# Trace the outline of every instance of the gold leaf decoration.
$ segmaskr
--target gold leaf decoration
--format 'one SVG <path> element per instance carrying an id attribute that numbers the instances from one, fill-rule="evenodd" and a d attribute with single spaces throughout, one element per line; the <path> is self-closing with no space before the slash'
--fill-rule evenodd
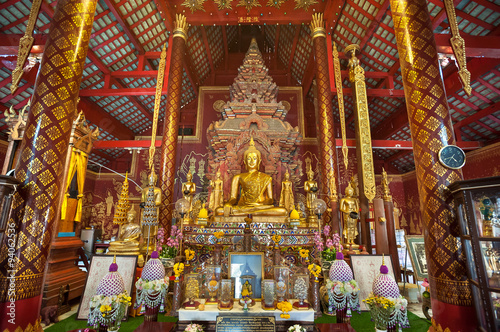
<path id="1" fill-rule="evenodd" d="M 180 5 L 187 7 L 191 10 L 192 13 L 194 13 L 194 11 L 200 10 L 204 12 L 205 12 L 205 10 L 203 4 L 206 0 L 186 0 Z"/>
<path id="2" fill-rule="evenodd" d="M 232 8 L 231 4 L 232 0 L 214 0 L 214 1 L 217 5 L 219 10 L 230 9 L 228 10 L 232 9 Z"/>
<path id="3" fill-rule="evenodd" d="M 268 0 L 267 4 L 266 5 L 266 6 L 271 7 L 281 8 L 280 7 L 281 5 L 285 3 L 286 0 Z"/>
<path id="4" fill-rule="evenodd" d="M 237 6 L 241 6 L 246 8 L 248 13 L 253 7 L 261 7 L 261 6 L 258 0 L 240 0 Z"/>
<path id="5" fill-rule="evenodd" d="M 314 5 L 318 3 L 318 1 L 314 0 L 295 0 L 296 4 L 295 9 L 301 9 L 301 8 L 305 10 L 306 11 L 308 10 L 309 6 Z"/>

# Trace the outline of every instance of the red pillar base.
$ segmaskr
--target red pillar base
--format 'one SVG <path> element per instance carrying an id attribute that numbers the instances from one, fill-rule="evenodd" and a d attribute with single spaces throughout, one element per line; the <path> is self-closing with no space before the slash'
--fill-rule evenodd
<path id="1" fill-rule="evenodd" d="M 40 323 L 39 307 L 41 299 L 41 295 L 39 296 L 21 300 L 17 300 L 13 302 L 0 302 L 0 331 L 4 332 L 7 331 L 14 331 L 19 328 L 23 331 L 42 331 Z"/>
<path id="2" fill-rule="evenodd" d="M 458 332 L 475 331 L 477 326 L 477 321 L 474 307 L 468 306 L 458 306 L 442 302 L 432 298 L 431 297 L 433 320 L 433 326 L 435 330 L 443 331 L 447 328 L 449 328 L 450 332 Z M 439 324 L 443 330 L 436 329 Z"/>

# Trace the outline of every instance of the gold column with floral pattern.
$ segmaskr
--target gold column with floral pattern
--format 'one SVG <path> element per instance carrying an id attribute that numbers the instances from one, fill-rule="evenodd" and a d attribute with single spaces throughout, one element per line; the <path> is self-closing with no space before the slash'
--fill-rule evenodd
<path id="1" fill-rule="evenodd" d="M 462 171 L 446 168 L 438 162 L 438 154 L 441 148 L 449 144 L 455 144 L 455 140 L 445 92 L 440 70 L 436 45 L 426 0 L 390 0 L 405 92 L 406 102 L 412 137 L 416 171 L 423 222 L 432 303 L 433 315 L 437 322 L 454 331 L 463 331 L 474 330 L 475 319 L 473 314 L 471 290 L 467 280 L 464 254 L 460 247 L 458 223 L 453 213 L 452 201 L 447 186 L 456 181 L 462 179 Z"/>
<path id="2" fill-rule="evenodd" d="M 60 0 L 57 4 L 36 83 L 20 152 L 21 156 L 16 169 L 16 177 L 22 184 L 14 196 L 8 228 L 0 249 L 0 318 L 0 331 L 23 331 L 33 327 L 38 319 L 45 266 L 55 225 L 60 213 L 60 203 L 64 187 L 63 169 L 69 143 L 73 120 L 76 116 L 76 104 L 97 2 L 96 0 Z M 12 302 L 15 304 L 15 319 L 13 324 L 7 320 L 11 311 Z"/>
<path id="3" fill-rule="evenodd" d="M 172 51 L 168 87 L 167 104 L 165 117 L 161 150 L 160 182 L 160 186 L 162 193 L 162 202 L 160 209 L 159 223 L 165 230 L 166 234 L 170 234 L 170 228 L 174 205 L 174 186 L 176 170 L 175 168 L 178 133 L 179 116 L 181 103 L 181 92 L 183 68 L 183 59 L 185 52 L 188 24 L 184 15 L 176 14 L 175 28 L 173 34 Z"/>
<path id="4" fill-rule="evenodd" d="M 323 180 L 322 182 L 323 194 L 321 198 L 324 198 L 331 212 L 326 214 L 325 223 L 329 220 L 333 231 L 339 233 L 338 202 L 337 188 L 338 188 L 337 160 L 332 102 L 327 54 L 326 35 L 326 31 L 324 27 L 323 14 L 314 14 L 311 23 L 311 33 L 313 41 L 313 46 L 316 63 L 316 78 L 318 97 L 319 118 L 318 120 L 321 169 Z"/>

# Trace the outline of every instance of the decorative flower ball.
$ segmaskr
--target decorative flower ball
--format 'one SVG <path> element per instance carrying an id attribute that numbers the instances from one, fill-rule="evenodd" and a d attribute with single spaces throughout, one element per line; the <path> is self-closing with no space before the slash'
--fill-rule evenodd
<path id="1" fill-rule="evenodd" d="M 345 282 L 349 281 L 353 279 L 353 273 L 351 269 L 348 264 L 344 261 L 344 257 L 342 253 L 343 252 L 337 252 L 336 255 L 336 259 L 332 265 L 331 266 L 329 272 L 329 276 L 330 280 L 335 281 L 340 281 Z"/>
<path id="2" fill-rule="evenodd" d="M 398 298 L 400 294 L 398 285 L 397 284 L 393 277 L 388 274 L 389 271 L 387 265 L 386 267 L 383 261 L 380 270 L 380 274 L 376 278 L 372 286 L 372 290 L 374 294 L 378 296 L 382 296 L 388 298 Z"/>
<path id="3" fill-rule="evenodd" d="M 96 291 L 96 295 L 112 296 L 120 294 L 124 292 L 125 290 L 124 282 L 122 277 L 118 271 L 118 266 L 116 263 L 116 256 L 113 262 L 109 268 L 109 273 L 100 281 Z"/>
<path id="4" fill-rule="evenodd" d="M 159 256 L 157 251 L 153 251 L 151 255 L 151 259 L 146 263 L 143 269 L 141 274 L 141 278 L 144 280 L 151 281 L 155 280 L 164 279 L 165 277 L 165 268 L 161 261 L 158 258 Z"/>

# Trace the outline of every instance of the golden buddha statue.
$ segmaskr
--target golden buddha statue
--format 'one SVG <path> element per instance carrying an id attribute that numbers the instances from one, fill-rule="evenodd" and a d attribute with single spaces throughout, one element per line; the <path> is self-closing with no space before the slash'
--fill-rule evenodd
<path id="1" fill-rule="evenodd" d="M 136 218 L 137 214 L 135 210 L 130 210 L 127 214 L 127 223 L 120 226 L 118 237 L 118 240 L 111 242 L 107 254 L 112 255 L 135 255 L 139 256 L 138 265 L 141 266 L 144 262 L 143 258 L 140 252 L 139 240 L 141 233 L 141 228 L 139 224 L 135 223 Z"/>
<path id="2" fill-rule="evenodd" d="M 316 181 L 314 179 L 314 172 L 310 166 L 308 171 L 306 172 L 308 180 L 304 182 L 304 189 L 306 193 L 306 209 L 309 215 L 310 219 L 314 219 L 315 217 L 314 211 L 312 211 L 314 201 L 317 197 L 318 186 Z"/>
<path id="3" fill-rule="evenodd" d="M 141 223 L 142 231 L 143 242 L 141 248 L 141 253 L 147 253 L 145 252 L 152 253 L 155 249 L 155 240 L 158 230 L 158 226 L 148 226 Z M 155 186 L 157 182 L 157 176 L 155 173 L 151 173 L 149 177 L 149 183 L 147 187 L 142 190 L 141 201 L 141 208 L 144 208 L 148 195 L 149 188 L 152 186 L 154 187 L 154 198 L 155 204 L 157 208 L 157 216 L 159 216 L 159 207 L 161 204 L 162 196 L 161 189 Z M 149 250 L 147 250 L 148 242 L 149 238 Z"/>
<path id="4" fill-rule="evenodd" d="M 209 208 L 209 209 L 213 211 L 217 208 L 223 206 L 224 202 L 223 189 L 223 181 L 221 178 L 221 173 L 219 169 L 216 173 L 216 179 L 212 181 L 211 179 L 210 184 L 211 188 L 212 186 L 212 191 L 210 195 Z"/>
<path id="5" fill-rule="evenodd" d="M 246 173 L 242 173 L 234 176 L 232 180 L 231 187 L 230 198 L 223 208 L 220 207 L 215 210 L 215 215 L 234 216 L 238 216 L 250 214 L 256 215 L 283 216 L 287 216 L 287 209 L 280 207 L 274 207 L 273 202 L 272 177 L 259 171 L 261 159 L 261 153 L 256 148 L 252 137 L 249 148 L 244 152 L 244 161 L 247 171 Z"/>
<path id="6" fill-rule="evenodd" d="M 346 240 L 345 244 L 350 244 L 354 245 L 354 240 L 358 234 L 357 225 L 357 218 L 352 217 L 351 213 L 359 213 L 359 203 L 357 199 L 353 197 L 353 189 L 350 184 L 346 187 L 345 195 L 340 201 L 339 211 L 343 212 L 344 220 L 343 235 Z"/>
<path id="7" fill-rule="evenodd" d="M 190 170 L 186 176 L 186 182 L 182 184 L 182 190 L 183 198 L 184 198 L 189 202 L 189 206 L 188 215 L 192 210 L 192 203 L 196 190 L 196 185 L 193 181 L 192 183 L 193 176 L 191 172 Z"/>
<path id="8" fill-rule="evenodd" d="M 279 205 L 280 207 L 284 207 L 288 212 L 292 211 L 294 208 L 294 196 L 293 192 L 292 183 L 290 180 L 290 175 L 287 168 L 287 170 L 284 176 L 284 180 L 282 181 L 282 185 Z"/>

